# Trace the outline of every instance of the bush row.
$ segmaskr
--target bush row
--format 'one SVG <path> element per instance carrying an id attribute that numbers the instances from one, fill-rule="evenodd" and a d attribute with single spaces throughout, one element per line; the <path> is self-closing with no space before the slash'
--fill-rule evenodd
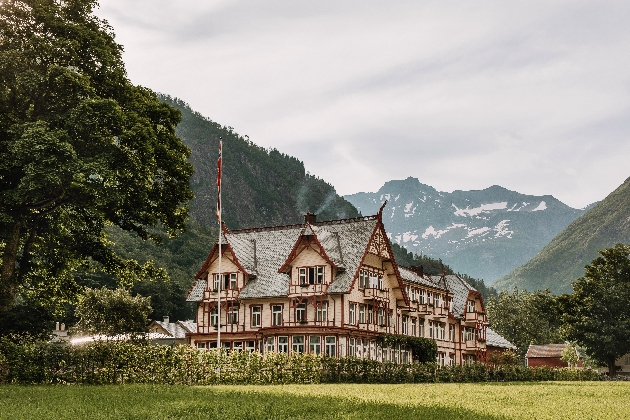
<path id="1" fill-rule="evenodd" d="M 568 369 L 532 368 L 515 366 L 503 367 L 492 367 L 481 364 L 440 367 L 432 363 L 399 364 L 352 358 L 329 358 L 306 354 L 287 355 L 274 353 L 263 355 L 258 353 L 205 351 L 187 346 L 172 347 L 125 341 L 95 342 L 79 346 L 72 346 L 43 342 L 24 341 L 17 343 L 0 338 L 0 383 L 37 384 L 56 383 L 108 384 L 137 383 L 202 385 L 223 384 L 352 383 L 401 383 L 579 380 L 601 380 L 600 375 L 593 371 Z"/>

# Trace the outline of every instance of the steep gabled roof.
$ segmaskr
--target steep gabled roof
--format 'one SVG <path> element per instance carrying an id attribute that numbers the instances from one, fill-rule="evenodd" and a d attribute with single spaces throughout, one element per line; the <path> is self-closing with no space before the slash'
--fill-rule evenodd
<path id="1" fill-rule="evenodd" d="M 469 284 L 458 276 L 454 274 L 449 275 L 439 276 L 436 275 L 430 276 L 431 280 L 436 283 L 442 283 L 453 295 L 453 314 L 457 317 L 463 317 L 466 306 L 466 303 L 471 293 L 475 294 L 479 294 L 479 292 Z"/>
<path id="2" fill-rule="evenodd" d="M 433 289 L 437 289 L 447 291 L 445 287 L 438 283 L 434 282 L 430 275 L 421 276 L 407 267 L 399 266 L 399 271 L 402 279 L 405 281 L 417 284 L 422 286 L 429 287 Z"/>
<path id="3" fill-rule="evenodd" d="M 316 237 L 326 255 L 338 269 L 337 274 L 328 289 L 328 293 L 343 293 L 349 291 L 354 276 L 358 269 L 371 236 L 378 222 L 377 215 L 357 218 L 265 228 L 248 229 L 223 232 L 223 237 L 244 269 L 252 276 L 239 294 L 239 298 L 281 297 L 288 294 L 290 276 L 286 273 L 278 272 L 307 228 Z M 187 297 L 188 301 L 201 301 L 206 280 L 200 276 L 209 268 L 217 248 L 215 244 Z"/>

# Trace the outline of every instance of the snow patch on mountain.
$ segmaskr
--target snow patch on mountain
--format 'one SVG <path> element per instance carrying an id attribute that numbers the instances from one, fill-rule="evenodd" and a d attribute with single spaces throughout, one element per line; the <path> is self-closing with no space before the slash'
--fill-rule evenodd
<path id="1" fill-rule="evenodd" d="M 509 219 L 505 220 L 503 220 L 496 225 L 493 229 L 496 233 L 495 233 L 494 237 L 497 238 L 504 236 L 511 239 L 513 234 L 514 234 L 514 231 L 508 229 L 509 223 Z"/>
<path id="2" fill-rule="evenodd" d="M 483 227 L 481 228 L 473 229 L 468 231 L 468 234 L 466 238 L 468 238 L 479 235 L 484 235 L 490 231 L 490 228 L 488 227 Z"/>
<path id="3" fill-rule="evenodd" d="M 500 202 L 498 203 L 481 204 L 479 207 L 470 208 L 468 205 L 465 209 L 460 209 L 454 204 L 451 205 L 457 210 L 453 213 L 457 216 L 465 217 L 468 216 L 476 216 L 483 212 L 487 212 L 493 210 L 503 210 L 507 208 L 507 202 Z"/>
<path id="4" fill-rule="evenodd" d="M 531 211 L 541 211 L 546 209 L 547 207 L 545 201 L 541 201 L 541 203 L 534 209 Z"/>

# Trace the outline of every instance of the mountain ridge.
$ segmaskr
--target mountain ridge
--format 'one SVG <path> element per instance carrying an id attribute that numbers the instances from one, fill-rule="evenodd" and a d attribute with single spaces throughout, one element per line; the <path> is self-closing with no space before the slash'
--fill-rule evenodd
<path id="1" fill-rule="evenodd" d="M 435 258 L 441 258 L 452 267 L 473 277 L 486 280 L 490 283 L 506 274 L 532 257 L 541 249 L 559 232 L 584 212 L 566 205 L 551 195 L 538 196 L 522 194 L 495 184 L 482 190 L 441 192 L 411 176 L 403 180 L 389 180 L 377 192 L 371 193 L 362 192 L 343 196 L 365 215 L 374 212 L 384 200 L 389 200 L 383 218 L 386 229 L 391 235 L 389 239 L 417 254 L 428 254 Z"/>

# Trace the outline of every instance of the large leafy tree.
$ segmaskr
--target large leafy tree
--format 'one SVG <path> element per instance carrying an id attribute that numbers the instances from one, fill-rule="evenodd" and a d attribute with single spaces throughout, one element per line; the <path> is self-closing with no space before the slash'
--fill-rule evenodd
<path id="1" fill-rule="evenodd" d="M 101 334 L 111 336 L 119 334 L 133 334 L 147 332 L 148 316 L 152 310 L 149 297 L 133 296 L 125 289 L 121 288 L 112 291 L 104 287 L 99 289 L 88 288 L 79 297 L 75 314 L 79 320 L 74 328 L 78 332 L 89 334 Z"/>
<path id="2" fill-rule="evenodd" d="M 122 260 L 109 248 L 104 228 L 109 225 L 116 225 L 143 238 L 160 238 L 152 227 L 158 227 L 172 234 L 183 229 L 187 214 L 186 204 L 193 196 L 188 184 L 193 168 L 187 161 L 190 152 L 174 133 L 180 118 L 179 111 L 160 102 L 154 92 L 132 84 L 127 77 L 121 56 L 122 47 L 115 42 L 111 27 L 92 13 L 97 4 L 95 0 L 3 0 L 0 5 L 0 311 L 11 309 L 18 294 L 38 293 L 42 299 L 65 299 L 80 292 L 71 272 L 88 267 L 103 269 L 120 277 L 139 274 L 144 268 Z"/>
<path id="3" fill-rule="evenodd" d="M 493 329 L 518 347 L 519 356 L 524 357 L 530 343 L 537 344 L 555 343 L 562 342 L 559 329 L 559 309 L 557 297 L 551 294 L 549 290 L 531 292 L 515 289 L 511 292 L 504 290 L 497 295 L 491 296 L 486 303 L 489 320 Z"/>
<path id="4" fill-rule="evenodd" d="M 587 355 L 596 362 L 609 367 L 610 374 L 615 374 L 615 360 L 630 352 L 630 245 L 617 244 L 614 248 L 609 248 L 599 251 L 600 256 L 585 267 L 585 275 L 573 283 L 573 294 L 563 295 L 561 300 L 563 312 L 562 319 L 562 330 L 565 337 L 584 347 Z"/>

